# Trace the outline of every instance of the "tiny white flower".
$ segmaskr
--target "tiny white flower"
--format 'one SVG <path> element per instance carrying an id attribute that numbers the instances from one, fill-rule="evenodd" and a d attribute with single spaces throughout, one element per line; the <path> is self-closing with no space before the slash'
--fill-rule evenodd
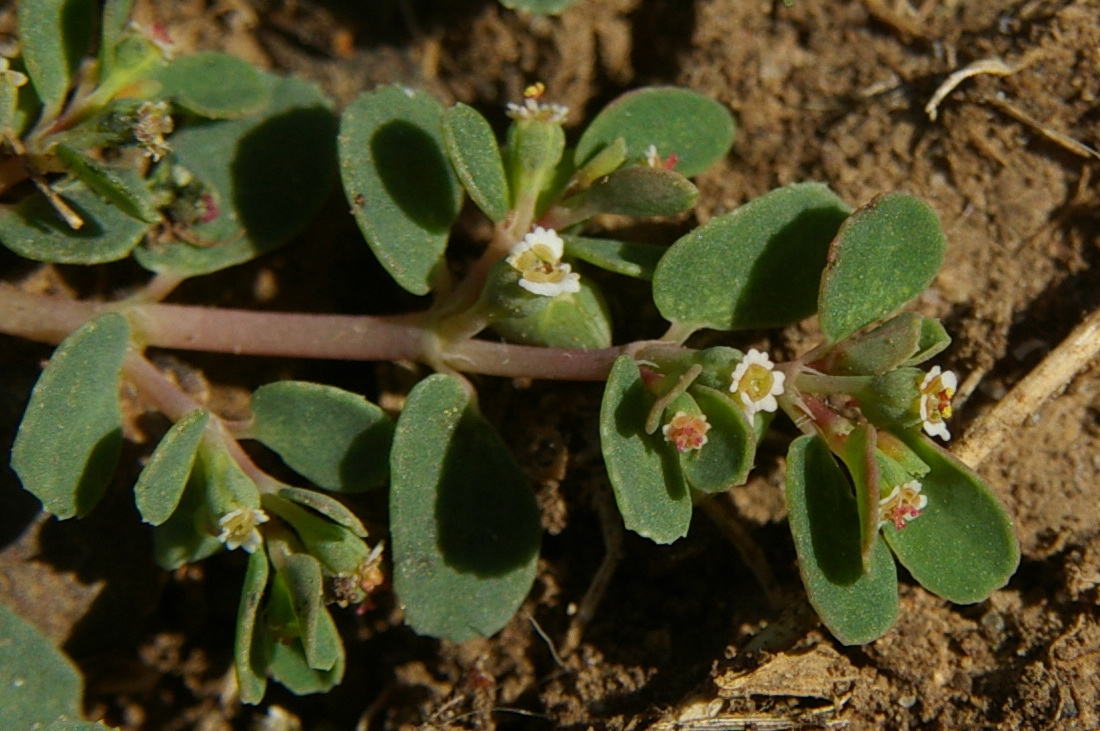
<path id="1" fill-rule="evenodd" d="M 241 547 L 248 553 L 252 553 L 262 544 L 262 538 L 257 526 L 264 523 L 268 522 L 269 518 L 263 510 L 258 508 L 238 508 L 227 513 L 218 520 L 221 531 L 217 538 L 231 551 Z"/>
<path id="2" fill-rule="evenodd" d="M 553 297 L 563 293 L 575 293 L 580 291 L 580 275 L 572 271 L 570 265 L 561 261 L 564 251 L 564 243 L 554 230 L 537 227 L 512 247 L 506 262 L 521 274 L 519 285 L 524 289 L 536 295 Z"/>
<path id="3" fill-rule="evenodd" d="M 944 420 L 952 415 L 951 400 L 955 393 L 957 386 L 957 379 L 954 373 L 950 371 L 941 372 L 940 366 L 934 366 L 925 376 L 919 386 L 919 411 L 923 429 L 927 434 L 949 440 L 951 436 Z"/>
<path id="4" fill-rule="evenodd" d="M 893 524 L 897 530 L 902 530 L 908 522 L 918 517 L 929 501 L 926 495 L 921 494 L 922 486 L 920 482 L 915 479 L 901 485 L 895 486 L 888 495 L 880 500 L 879 507 L 879 529 L 889 522 Z"/>
<path id="5" fill-rule="evenodd" d="M 518 120 L 540 120 L 557 124 L 563 123 L 568 116 L 569 111 L 568 107 L 558 104 L 546 104 L 539 102 L 545 91 L 545 85 L 541 82 L 537 82 L 524 89 L 524 102 L 520 104 L 509 102 L 506 106 L 506 113 L 510 118 Z"/>
<path id="6" fill-rule="evenodd" d="M 662 167 L 663 163 L 658 153 L 656 145 L 650 144 L 647 148 L 645 153 L 647 164 L 651 167 L 657 168 Z"/>
<path id="7" fill-rule="evenodd" d="M 708 441 L 707 433 L 711 427 L 705 415 L 692 416 L 683 411 L 678 411 L 669 422 L 662 426 L 662 433 L 666 441 L 675 445 L 678 451 L 682 453 L 691 450 L 700 450 Z"/>
<path id="8" fill-rule="evenodd" d="M 747 416 L 751 418 L 758 411 L 775 412 L 778 407 L 776 397 L 784 393 L 785 373 L 774 371 L 774 364 L 766 354 L 751 348 L 733 372 L 729 389 L 739 401 Z"/>

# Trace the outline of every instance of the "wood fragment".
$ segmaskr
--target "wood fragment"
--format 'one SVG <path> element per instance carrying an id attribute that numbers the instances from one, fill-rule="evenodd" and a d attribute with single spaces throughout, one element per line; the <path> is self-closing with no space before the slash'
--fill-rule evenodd
<path id="1" fill-rule="evenodd" d="M 1010 117 L 1038 132 L 1048 139 L 1074 154 L 1084 157 L 1100 160 L 1100 152 L 1093 148 L 1071 137 L 1040 122 L 1022 110 L 1007 101 L 991 97 L 985 97 L 982 101 L 995 107 Z"/>
<path id="2" fill-rule="evenodd" d="M 960 84 L 966 79 L 978 75 L 991 75 L 1006 76 L 1015 73 L 1021 68 L 1023 64 L 1009 64 L 998 58 L 987 58 L 975 61 L 949 75 L 934 93 L 924 108 L 931 121 L 935 121 L 938 117 L 938 108 L 941 102 Z"/>

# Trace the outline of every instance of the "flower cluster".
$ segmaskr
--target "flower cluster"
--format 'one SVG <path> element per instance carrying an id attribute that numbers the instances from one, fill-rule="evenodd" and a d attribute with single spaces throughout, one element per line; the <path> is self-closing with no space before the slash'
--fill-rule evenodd
<path id="1" fill-rule="evenodd" d="M 774 364 L 766 354 L 751 348 L 732 373 L 731 382 L 729 389 L 735 396 L 749 418 L 759 411 L 774 412 L 778 407 L 776 397 L 784 393 L 785 373 L 774 371 Z"/>
<path id="2" fill-rule="evenodd" d="M 569 108 L 559 104 L 546 104 L 539 102 L 545 91 L 545 86 L 541 81 L 524 89 L 524 104 L 517 104 L 510 101 L 507 105 L 507 115 L 511 118 L 517 120 L 538 120 L 558 124 L 563 123 L 568 116 Z"/>
<path id="3" fill-rule="evenodd" d="M 921 494 L 922 487 L 919 481 L 912 480 L 901 485 L 895 486 L 889 494 L 880 500 L 879 507 L 879 528 L 891 521 L 897 530 L 903 529 L 907 523 L 920 515 L 922 510 L 926 507 L 928 500 L 926 495 Z"/>
<path id="4" fill-rule="evenodd" d="M 229 550 L 240 548 L 251 554 L 262 544 L 262 538 L 257 526 L 264 523 L 268 522 L 269 518 L 263 510 L 258 508 L 238 508 L 227 513 L 218 520 L 221 529 L 218 540 L 224 543 Z"/>
<path id="5" fill-rule="evenodd" d="M 951 400 L 957 389 L 957 378 L 952 371 L 941 372 L 940 366 L 934 366 L 924 377 L 919 386 L 919 412 L 924 431 L 931 436 L 937 436 L 949 441 L 950 435 L 944 420 L 952 415 Z"/>
<path id="6" fill-rule="evenodd" d="M 707 433 L 711 427 L 707 420 L 705 415 L 690 415 L 683 411 L 677 411 L 671 420 L 662 427 L 662 433 L 666 441 L 675 445 L 680 453 L 701 449 L 708 441 Z"/>
<path id="7" fill-rule="evenodd" d="M 646 163 L 649 167 L 667 170 L 672 170 L 679 161 L 679 157 L 674 153 L 670 153 L 666 158 L 662 158 L 659 154 L 656 145 L 650 144 L 646 150 Z"/>
<path id="8" fill-rule="evenodd" d="M 561 261 L 564 251 L 564 242 L 554 230 L 537 227 L 525 236 L 523 240 L 515 244 L 505 261 L 522 275 L 519 284 L 523 289 L 537 295 L 552 297 L 565 293 L 575 293 L 580 291 L 580 281 L 579 274 L 572 272 L 569 264 Z"/>

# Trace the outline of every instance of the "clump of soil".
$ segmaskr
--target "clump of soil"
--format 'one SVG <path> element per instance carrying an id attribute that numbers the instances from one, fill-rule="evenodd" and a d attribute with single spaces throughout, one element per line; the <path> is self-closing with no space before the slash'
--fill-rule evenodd
<path id="1" fill-rule="evenodd" d="M 346 682 L 327 697 L 297 698 L 274 687 L 260 708 L 239 707 L 232 690 L 230 648 L 242 562 L 228 554 L 165 577 L 149 562 L 149 538 L 126 495 L 161 423 L 137 419 L 115 490 L 89 519 L 61 524 L 42 519 L 9 470 L 0 474 L 0 597 L 63 644 L 88 676 L 87 711 L 128 729 L 324 728 L 401 729 L 633 729 L 790 728 L 843 725 L 853 728 L 1095 728 L 1100 726 L 1100 498 L 1100 366 L 1093 364 L 988 456 L 978 470 L 1013 514 L 1024 554 L 1019 572 L 1006 588 L 978 606 L 951 606 L 904 578 L 898 627 L 869 646 L 842 647 L 818 626 L 802 595 L 781 498 L 783 444 L 766 445 L 753 481 L 729 495 L 731 510 L 761 549 L 776 579 L 765 592 L 716 525 L 699 513 L 688 538 L 665 548 L 626 534 L 608 594 L 577 646 L 564 647 L 571 616 L 604 556 L 608 495 L 595 429 L 599 387 L 484 382 L 485 413 L 501 425 L 537 486 L 547 531 L 536 588 L 512 623 L 494 638 L 458 645 L 415 637 L 385 594 L 367 614 L 338 617 L 350 656 Z M 699 179 L 701 221 L 785 183 L 820 179 L 856 206 L 885 191 L 904 189 L 932 202 L 950 237 L 947 265 L 918 307 L 942 319 L 956 340 L 939 362 L 961 374 L 963 395 L 952 430 L 960 435 L 1100 302 L 1096 133 L 1100 104 L 1100 2 L 1089 0 L 902 2 L 726 2 L 722 0 L 583 0 L 556 19 L 517 14 L 487 0 L 444 3 L 410 0 L 367 4 L 314 0 L 150 0 L 137 4 L 140 22 L 161 22 L 184 46 L 224 48 L 265 66 L 315 79 L 342 105 L 376 83 L 399 81 L 475 105 L 503 128 L 503 105 L 535 79 L 547 83 L 552 100 L 570 105 L 573 128 L 617 93 L 644 84 L 684 84 L 729 104 L 741 126 L 735 152 Z M 333 311 L 371 311 L 361 280 L 378 274 L 340 202 L 297 243 L 261 261 L 183 286 L 179 301 Z M 216 407 L 231 411 L 248 389 L 279 376 L 321 380 L 384 398 L 408 379 L 391 368 L 189 356 L 162 362 L 207 388 Z M 0 443 L 7 446 L 46 349 L 4 337 Z M 934 122 L 924 108 L 948 74 L 986 57 L 1002 59 L 1014 73 L 969 77 L 943 98 Z M 69 271 L 38 274 L 78 292 L 107 294 L 134 273 L 111 266 L 95 276 Z M 799 352 L 816 338 L 813 322 L 784 331 L 753 333 L 729 342 Z M 377 535 L 384 535 L 385 498 L 372 494 L 355 506 Z M 29 269 L 3 253 L 0 266 L 16 279 Z M 672 241 L 688 222 L 661 229 Z"/>

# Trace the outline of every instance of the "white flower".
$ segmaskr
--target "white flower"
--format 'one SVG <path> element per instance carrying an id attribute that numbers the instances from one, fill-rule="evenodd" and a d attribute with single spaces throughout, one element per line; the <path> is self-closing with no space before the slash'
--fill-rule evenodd
<path id="1" fill-rule="evenodd" d="M 683 411 L 678 411 L 668 423 L 662 426 L 662 433 L 666 441 L 674 444 L 680 453 L 701 449 L 708 441 L 707 433 L 711 427 L 705 415 L 692 416 Z"/>
<path id="2" fill-rule="evenodd" d="M 539 101 L 545 92 L 545 86 L 541 81 L 527 87 L 524 91 L 524 102 L 520 104 L 510 102 L 506 105 L 507 109 L 507 114 L 510 118 L 518 120 L 539 120 L 557 124 L 563 123 L 567 118 L 569 111 L 568 107 L 558 104 L 544 104 Z"/>
<path id="3" fill-rule="evenodd" d="M 941 372 L 940 366 L 934 366 L 925 376 L 919 386 L 919 411 L 923 429 L 929 436 L 937 436 L 945 440 L 950 440 L 950 434 L 944 420 L 952 415 L 951 400 L 957 389 L 957 378 L 952 371 Z"/>
<path id="4" fill-rule="evenodd" d="M 774 364 L 766 354 L 751 348 L 733 372 L 729 389 L 736 396 L 749 418 L 759 411 L 775 412 L 778 407 L 776 397 L 784 393 L 785 373 L 774 371 Z"/>
<path id="5" fill-rule="evenodd" d="M 897 530 L 902 530 L 908 522 L 918 517 L 927 504 L 928 500 L 926 495 L 921 494 L 922 487 L 920 482 L 915 479 L 894 488 L 886 497 L 880 500 L 879 511 L 879 529 L 887 523 L 892 522 Z"/>
<path id="6" fill-rule="evenodd" d="M 269 518 L 263 510 L 258 508 L 238 508 L 227 513 L 218 520 L 221 531 L 217 538 L 231 551 L 241 547 L 248 553 L 252 553 L 262 544 L 262 538 L 257 526 L 264 523 L 268 522 Z"/>
<path id="7" fill-rule="evenodd" d="M 656 145 L 650 144 L 647 148 L 645 153 L 647 164 L 651 167 L 658 168 L 663 166 L 663 162 L 658 153 Z"/>
<path id="8" fill-rule="evenodd" d="M 575 293 L 580 291 L 579 274 L 572 272 L 570 264 L 561 262 L 564 251 L 564 243 L 554 230 L 537 227 L 513 246 L 506 262 L 521 274 L 519 285 L 526 290 L 537 295 L 553 297 L 563 293 Z"/>

